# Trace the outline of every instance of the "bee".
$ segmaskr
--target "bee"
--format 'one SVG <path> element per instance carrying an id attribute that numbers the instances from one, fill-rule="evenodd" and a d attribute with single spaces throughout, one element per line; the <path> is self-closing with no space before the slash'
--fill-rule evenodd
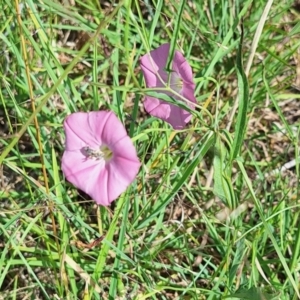
<path id="1" fill-rule="evenodd" d="M 90 146 L 87 146 L 83 147 L 83 149 L 84 153 L 87 158 L 93 158 L 97 160 L 101 160 L 99 159 L 103 158 L 103 154 L 101 150 L 100 149 L 96 150 L 89 147 Z"/>

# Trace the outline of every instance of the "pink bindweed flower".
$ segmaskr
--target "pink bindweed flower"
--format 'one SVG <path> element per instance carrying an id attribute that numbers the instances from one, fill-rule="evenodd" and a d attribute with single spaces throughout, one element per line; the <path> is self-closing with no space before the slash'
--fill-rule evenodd
<path id="1" fill-rule="evenodd" d="M 170 44 L 167 43 L 141 57 L 140 62 L 142 71 L 145 78 L 146 86 L 149 88 L 154 88 L 153 91 L 160 92 L 162 91 L 155 90 L 155 88 L 163 88 L 167 86 L 169 81 L 171 89 L 182 97 L 177 95 L 172 92 L 167 91 L 162 93 L 164 93 L 179 101 L 185 101 L 188 106 L 194 110 L 196 101 L 194 94 L 195 86 L 193 79 L 192 69 L 180 51 L 175 50 L 170 73 L 166 72 L 166 66 L 169 54 Z M 156 98 L 146 95 L 144 103 L 145 110 L 151 115 L 161 119 L 172 125 L 174 129 L 183 129 L 192 117 L 191 113 L 177 106 Z"/>
<path id="2" fill-rule="evenodd" d="M 65 151 L 62 158 L 62 170 L 67 180 L 93 198 L 97 204 L 107 206 L 121 194 L 135 178 L 139 170 L 140 164 L 135 148 L 123 125 L 118 119 L 114 113 L 105 111 L 94 111 L 88 113 L 80 112 L 69 115 L 64 122 L 64 126 L 66 137 L 66 144 Z"/>

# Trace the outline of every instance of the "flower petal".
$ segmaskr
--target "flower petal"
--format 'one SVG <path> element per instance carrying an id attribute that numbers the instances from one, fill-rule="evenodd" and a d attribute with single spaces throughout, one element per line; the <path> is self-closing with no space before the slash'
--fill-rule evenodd
<path id="1" fill-rule="evenodd" d="M 168 103 L 159 99 L 148 96 L 146 96 L 144 102 L 144 107 L 147 112 L 151 115 L 166 121 L 170 117 L 171 109 L 171 105 Z"/>
<path id="2" fill-rule="evenodd" d="M 192 116 L 189 112 L 179 107 L 161 100 L 146 96 L 144 103 L 145 108 L 147 112 L 151 115 L 161 119 L 170 124 L 174 129 L 178 130 L 183 129 L 186 125 L 187 122 L 189 122 Z M 156 102 L 157 106 L 152 105 Z"/>
<path id="3" fill-rule="evenodd" d="M 106 206 L 111 204 L 111 202 L 118 198 L 127 188 L 132 182 L 136 176 L 138 172 L 140 166 L 140 162 L 132 162 L 122 158 L 117 158 L 113 163 L 107 164 L 105 166 L 100 172 L 97 177 L 98 170 L 94 172 L 96 176 L 92 177 L 86 182 L 85 189 L 79 188 L 83 190 L 93 198 L 96 202 L 98 204 Z"/>
<path id="4" fill-rule="evenodd" d="M 99 125 L 96 121 L 95 124 L 95 129 L 99 137 L 100 135 L 101 137 L 101 141 L 113 150 L 114 144 L 116 143 L 125 137 L 129 139 L 129 140 L 133 147 L 133 145 L 129 137 L 128 136 L 123 124 L 122 124 L 113 112 L 107 112 L 107 116 L 106 121 L 101 131 Z"/>
<path id="5" fill-rule="evenodd" d="M 195 89 L 195 87 L 193 79 L 193 75 L 191 67 L 185 59 L 183 55 L 179 51 L 175 51 L 174 57 L 173 60 L 172 68 L 175 72 L 179 74 L 179 76 L 186 84 L 190 84 L 194 86 Z"/>
<path id="6" fill-rule="evenodd" d="M 88 113 L 77 112 L 67 116 L 64 122 L 64 129 L 66 133 L 66 150 L 78 150 L 82 148 L 87 145 L 92 146 L 98 144 L 90 128 L 88 121 Z"/>
<path id="7" fill-rule="evenodd" d="M 165 70 L 166 65 L 169 53 L 170 45 L 171 44 L 163 44 L 158 48 L 148 53 L 141 57 L 140 62 L 142 70 L 143 71 L 146 82 L 147 84 L 147 80 L 151 81 L 151 78 L 147 78 L 151 76 L 151 73 L 155 75 L 156 78 L 158 72 L 161 75 L 163 75 L 166 82 L 167 82 L 168 75 Z M 151 87 L 151 85 L 148 86 Z"/>

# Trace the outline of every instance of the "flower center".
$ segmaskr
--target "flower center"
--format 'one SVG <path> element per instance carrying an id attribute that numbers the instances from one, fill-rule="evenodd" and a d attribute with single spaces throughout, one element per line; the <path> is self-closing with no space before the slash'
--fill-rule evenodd
<path id="1" fill-rule="evenodd" d="M 103 159 L 107 162 L 108 161 L 112 158 L 113 154 L 113 153 L 108 146 L 104 145 L 102 145 L 97 149 L 91 148 L 88 146 L 83 147 L 83 150 L 84 154 L 87 158 L 92 159 L 98 160 Z"/>
<path id="2" fill-rule="evenodd" d="M 105 145 L 101 146 L 100 148 L 104 156 L 105 161 L 108 161 L 112 158 L 113 154 L 112 150 L 107 146 Z"/>
<path id="3" fill-rule="evenodd" d="M 171 75 L 170 86 L 171 88 L 178 93 L 180 93 L 183 87 L 183 81 L 178 74 L 174 71 L 172 73 L 171 71 Z"/>

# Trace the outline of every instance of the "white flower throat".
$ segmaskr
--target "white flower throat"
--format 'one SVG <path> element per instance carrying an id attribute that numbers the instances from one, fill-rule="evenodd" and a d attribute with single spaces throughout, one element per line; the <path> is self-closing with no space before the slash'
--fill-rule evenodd
<path id="1" fill-rule="evenodd" d="M 98 160 L 105 159 L 103 160 L 108 161 L 112 158 L 113 154 L 109 147 L 105 145 L 103 145 L 96 149 L 92 148 L 88 146 L 83 147 L 84 155 L 89 159 L 93 159 Z"/>
<path id="2" fill-rule="evenodd" d="M 180 93 L 183 87 L 183 81 L 182 79 L 177 72 L 173 71 L 171 73 L 170 87 L 174 89 L 176 92 Z"/>

